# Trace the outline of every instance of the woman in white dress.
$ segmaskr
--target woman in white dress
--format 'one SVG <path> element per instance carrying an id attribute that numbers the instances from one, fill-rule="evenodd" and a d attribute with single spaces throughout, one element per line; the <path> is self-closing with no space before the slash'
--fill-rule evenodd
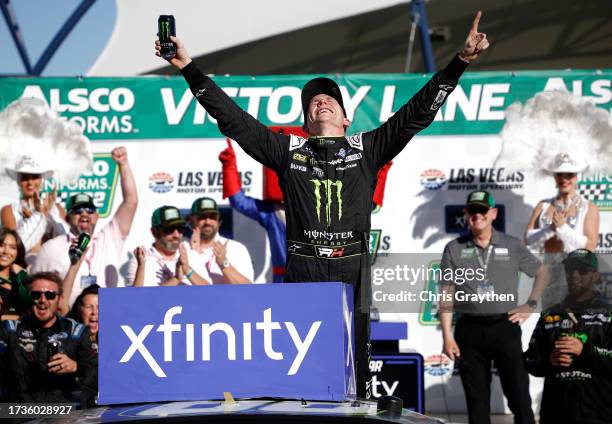
<path id="1" fill-rule="evenodd" d="M 587 168 L 586 164 L 581 164 L 578 159 L 573 158 L 567 153 L 558 153 L 546 167 L 546 170 L 554 176 L 557 189 L 556 197 L 540 201 L 536 206 L 528 223 L 525 234 L 525 241 L 530 250 L 539 253 L 568 253 L 577 249 L 587 249 L 594 252 L 597 246 L 599 230 L 599 211 L 596 205 L 577 194 L 577 174 L 583 171 Z"/>
<path id="2" fill-rule="evenodd" d="M 543 295 L 542 308 L 561 302 L 566 293 L 566 284 L 562 261 L 569 252 L 582 248 L 595 251 L 598 241 L 600 216 L 597 206 L 578 194 L 578 173 L 608 173 L 612 167 L 612 125 L 609 120 L 609 112 L 596 106 L 590 98 L 575 96 L 565 91 L 549 91 L 536 94 L 524 104 L 515 103 L 506 110 L 506 122 L 501 132 L 502 150 L 496 162 L 496 167 L 503 167 L 509 172 L 521 170 L 531 173 L 534 177 L 548 180 L 553 176 L 558 192 L 552 197 L 538 202 L 527 224 L 524 236 L 526 244 L 532 252 L 543 255 L 550 272 L 550 281 Z"/>
<path id="3" fill-rule="evenodd" d="M 10 178 L 16 180 L 19 190 L 20 200 L 1 207 L 1 222 L 3 227 L 17 231 L 28 253 L 36 253 L 45 241 L 58 235 L 65 234 L 66 232 L 62 223 L 65 222 L 65 212 L 62 206 L 56 203 L 56 195 L 54 191 L 45 196 L 41 195 L 43 180 L 52 177 L 52 170 L 46 169 L 29 155 L 23 155 L 14 166 L 6 166 L 6 172 Z"/>

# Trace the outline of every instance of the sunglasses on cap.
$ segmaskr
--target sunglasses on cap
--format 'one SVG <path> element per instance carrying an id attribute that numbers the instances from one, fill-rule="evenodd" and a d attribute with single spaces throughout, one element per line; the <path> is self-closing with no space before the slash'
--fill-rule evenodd
<path id="1" fill-rule="evenodd" d="M 30 297 L 35 301 L 39 300 L 43 295 L 48 300 L 53 300 L 57 297 L 58 293 L 54 291 L 31 291 L 30 293 Z"/>
<path id="2" fill-rule="evenodd" d="M 484 215 L 491 209 L 484 206 L 478 205 L 470 205 L 468 206 L 467 207 L 467 213 L 470 215 L 480 214 Z"/>
<path id="3" fill-rule="evenodd" d="M 566 274 L 570 275 L 574 273 L 576 271 L 578 271 L 579 275 L 583 276 L 588 274 L 588 273 L 593 271 L 593 269 L 589 266 L 585 264 L 573 264 L 569 263 L 571 264 L 565 264 L 564 267 Z"/>
<path id="4" fill-rule="evenodd" d="M 83 212 L 87 212 L 88 214 L 92 214 L 96 212 L 96 209 L 92 207 L 78 207 L 70 210 L 70 213 L 78 215 L 82 214 Z"/>
<path id="5" fill-rule="evenodd" d="M 171 226 L 163 226 L 159 227 L 160 231 L 165 235 L 167 235 L 171 234 L 176 231 L 180 233 L 184 233 L 186 228 L 184 225 L 175 225 Z"/>

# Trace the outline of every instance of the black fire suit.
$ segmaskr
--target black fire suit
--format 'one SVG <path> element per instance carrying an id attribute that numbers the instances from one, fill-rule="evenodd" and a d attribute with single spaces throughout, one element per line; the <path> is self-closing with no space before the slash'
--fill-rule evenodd
<path id="1" fill-rule="evenodd" d="M 209 78 L 200 71 L 193 62 L 181 71 L 200 104 L 217 120 L 220 131 L 226 136 L 232 138 L 253 158 L 277 173 L 286 204 L 287 258 L 285 282 L 345 282 L 354 286 L 357 310 L 355 317 L 357 394 L 362 397 L 369 396 L 369 305 L 368 239 L 373 192 L 376 186 L 378 170 L 397 155 L 417 132 L 427 127 L 433 120 L 438 110 L 456 85 L 467 64 L 456 56 L 445 69 L 438 73 L 405 105 L 384 124 L 375 130 L 345 137 L 312 137 L 308 139 L 273 132 L 239 107 Z"/>
<path id="2" fill-rule="evenodd" d="M 97 351 L 92 348 L 89 329 L 73 320 L 58 316 L 56 322 L 49 328 L 40 328 L 36 320 L 25 314 L 21 320 L 3 321 L 0 327 L 0 350 L 5 350 L 0 356 L 6 367 L 10 398 L 14 401 L 21 402 L 74 402 L 78 400 L 84 407 L 93 406 L 97 390 L 97 376 L 98 358 Z M 49 356 L 59 352 L 64 353 L 77 363 L 77 373 L 56 375 L 48 372 Z"/>
<path id="3" fill-rule="evenodd" d="M 572 304 L 567 300 L 542 314 L 531 338 L 528 350 L 524 354 L 527 371 L 533 375 L 545 378 L 540 415 L 540 424 L 551 424 L 580 423 L 589 424 L 612 423 L 612 319 L 611 306 L 601 299 L 595 298 L 583 304 Z M 569 367 L 553 367 L 549 360 L 554 347 L 554 342 L 563 335 L 575 336 L 583 342 L 583 352 L 575 358 Z M 571 316 L 567 311 L 582 311 L 573 315 L 577 322 L 573 321 Z"/>

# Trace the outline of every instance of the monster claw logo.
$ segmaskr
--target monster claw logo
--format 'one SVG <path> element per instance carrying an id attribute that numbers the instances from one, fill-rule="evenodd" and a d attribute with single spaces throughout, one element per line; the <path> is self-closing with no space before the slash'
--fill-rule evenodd
<path id="1" fill-rule="evenodd" d="M 169 38 L 169 34 L 170 32 L 169 27 L 169 23 L 168 21 L 164 21 L 160 23 L 160 38 L 164 40 L 170 39 Z"/>
<path id="2" fill-rule="evenodd" d="M 325 207 L 326 221 L 328 226 L 331 222 L 331 208 L 333 201 L 333 188 L 336 187 L 336 199 L 338 203 L 338 220 L 340 221 L 342 217 L 342 181 L 324 180 L 320 180 L 314 179 L 309 181 L 311 181 L 315 187 L 316 208 L 318 221 L 321 222 L 321 185 L 324 189 L 326 203 Z"/>

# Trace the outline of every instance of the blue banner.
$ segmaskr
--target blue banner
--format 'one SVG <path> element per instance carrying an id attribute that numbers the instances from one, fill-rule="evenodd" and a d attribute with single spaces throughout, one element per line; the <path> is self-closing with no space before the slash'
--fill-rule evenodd
<path id="1" fill-rule="evenodd" d="M 224 392 L 231 392 L 235 398 L 275 397 L 279 398 L 321 400 L 342 400 L 355 398 L 354 357 L 352 314 L 352 287 L 339 283 L 305 283 L 299 284 L 229 286 L 113 288 L 100 290 L 99 404 L 107 404 L 186 400 L 222 399 Z"/>

